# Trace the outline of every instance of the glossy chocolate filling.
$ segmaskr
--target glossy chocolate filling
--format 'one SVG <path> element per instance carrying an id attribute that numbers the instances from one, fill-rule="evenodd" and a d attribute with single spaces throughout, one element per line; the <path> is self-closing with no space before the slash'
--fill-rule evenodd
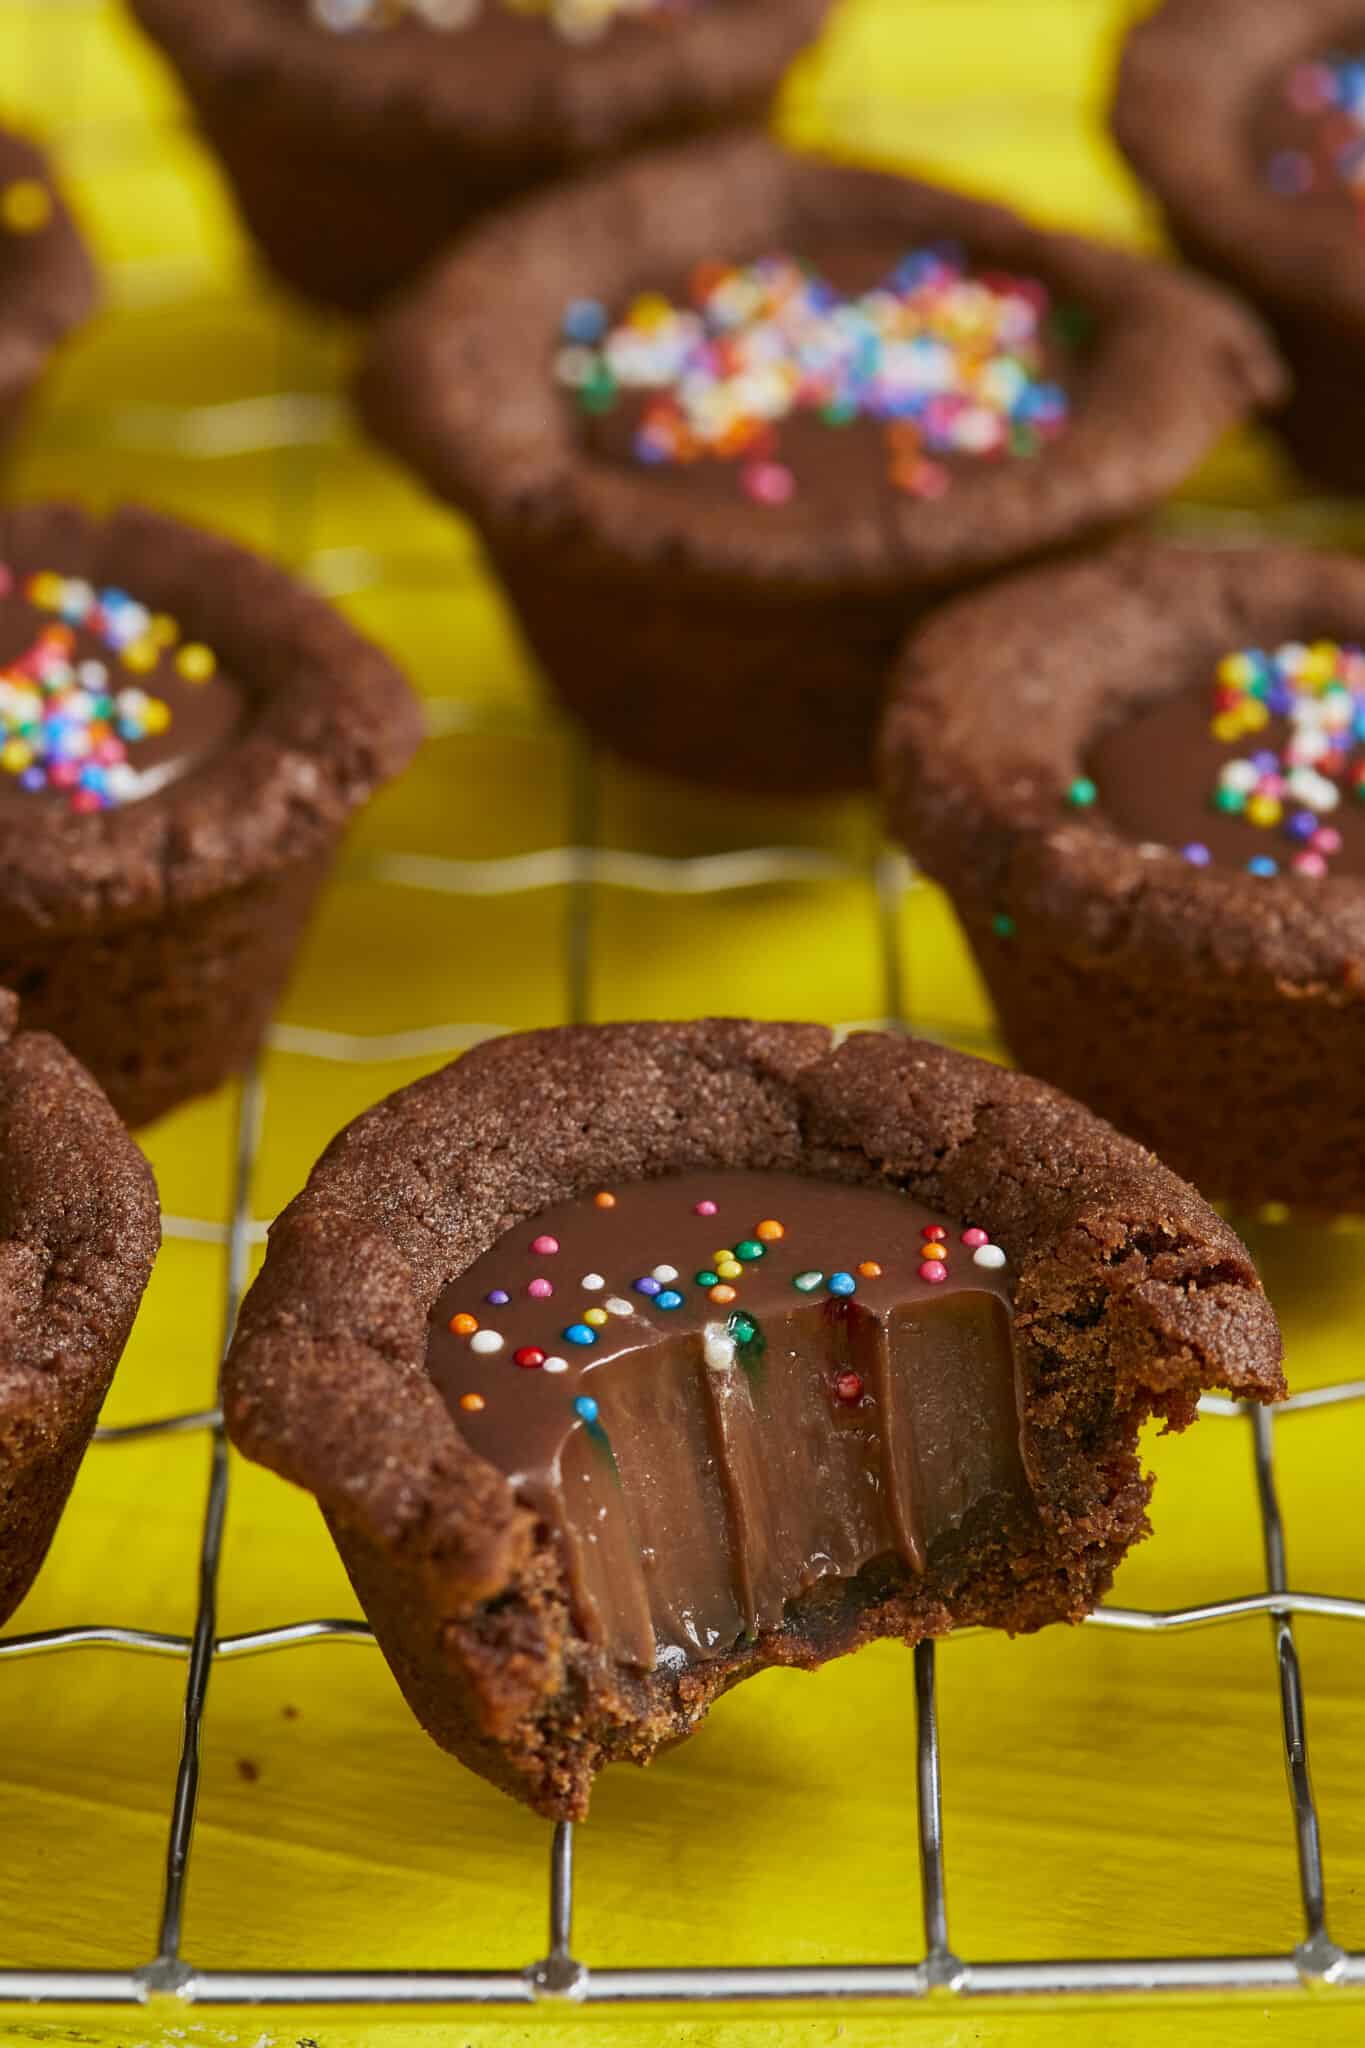
<path id="1" fill-rule="evenodd" d="M 1176 851 L 1204 847 L 1213 866 L 1245 870 L 1252 859 L 1273 859 L 1280 872 L 1291 872 L 1294 859 L 1312 846 L 1308 808 L 1288 790 L 1278 799 L 1280 815 L 1272 824 L 1257 824 L 1248 810 L 1224 811 L 1216 800 L 1222 774 L 1233 761 L 1275 756 L 1282 762 L 1292 732 L 1286 718 L 1272 716 L 1262 730 L 1231 743 L 1215 737 L 1211 729 L 1212 693 L 1205 683 L 1155 701 L 1105 734 L 1089 753 L 1085 768 L 1095 787 L 1098 808 L 1112 826 L 1132 840 Z M 1338 836 L 1341 844 L 1325 862 L 1331 876 L 1365 876 L 1365 802 L 1354 792 L 1349 770 L 1337 778 L 1340 800 L 1315 815 L 1315 822 Z M 1348 752 L 1349 761 L 1365 759 L 1359 748 Z"/>
<path id="2" fill-rule="evenodd" d="M 774 420 L 755 456 L 706 454 L 697 459 L 645 464 L 637 451 L 637 436 L 653 395 L 648 389 L 622 387 L 614 404 L 597 411 L 574 399 L 582 442 L 597 460 L 647 474 L 661 488 L 678 490 L 734 508 L 749 501 L 740 476 L 750 460 L 775 462 L 791 472 L 796 487 L 786 503 L 795 512 L 814 498 L 831 517 L 857 518 L 875 504 L 903 504 L 912 495 L 896 481 L 895 423 L 865 414 L 832 422 L 822 411 L 802 408 Z M 792 253 L 844 299 L 853 300 L 886 283 L 911 252 L 903 237 L 851 229 L 841 236 L 807 236 Z M 1046 319 L 1039 374 L 1074 398 L 1083 381 L 1083 359 L 1077 348 L 1090 323 L 1080 307 L 1054 305 Z M 1034 458 L 1043 448 L 1042 437 L 1022 430 L 1014 445 L 989 455 L 935 451 L 931 462 L 959 483 L 973 475 L 987 476 L 996 463 Z M 680 308 L 693 305 L 688 278 L 677 276 L 659 287 L 661 296 Z M 764 517 L 781 516 L 785 503 L 763 502 Z"/>
<path id="3" fill-rule="evenodd" d="M 516 1227 L 439 1295 L 430 1320 L 427 1367 L 469 1444 L 507 1475 L 561 1543 L 579 1627 L 618 1660 L 641 1670 L 708 1659 L 783 1621 L 785 1606 L 825 1578 L 849 1579 L 878 1559 L 920 1574 L 933 1548 L 985 1500 L 1026 1504 L 1007 1268 L 999 1247 L 895 1193 L 775 1173 L 730 1172 L 658 1179 L 566 1203 Z"/>
<path id="4" fill-rule="evenodd" d="M 0 805 L 63 805 L 76 809 L 108 809 L 149 797 L 226 745 L 243 722 L 247 702 L 237 683 L 219 669 L 215 656 L 170 620 L 153 616 L 127 599 L 107 618 L 96 603 L 78 623 L 90 587 L 74 583 L 83 600 L 66 609 L 28 601 L 21 586 L 0 597 Z M 38 684 L 44 713 L 36 720 L 28 716 L 39 671 L 34 662 L 47 654 L 64 672 Z M 140 617 L 147 619 L 146 631 L 129 634 Z"/>

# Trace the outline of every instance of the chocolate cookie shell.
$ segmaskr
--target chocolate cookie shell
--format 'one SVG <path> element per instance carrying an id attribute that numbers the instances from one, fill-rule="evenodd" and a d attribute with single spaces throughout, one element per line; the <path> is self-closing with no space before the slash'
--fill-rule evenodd
<path id="1" fill-rule="evenodd" d="M 1013 579 L 952 609 L 910 640 L 899 665 L 880 746 L 890 825 L 919 862 L 952 896 L 1015 1057 L 1125 1129 L 1213 1196 L 1347 1211 L 1365 1207 L 1365 1086 L 1359 1055 L 1365 1024 L 1365 883 L 1359 876 L 1257 875 L 1222 863 L 1193 867 L 1176 844 L 1137 841 L 1111 826 L 1100 802 L 1078 811 L 1066 799 L 1102 735 L 1162 700 L 1214 679 L 1217 662 L 1237 650 L 1300 641 L 1365 639 L 1365 562 L 1280 548 L 1215 549 L 1134 542 L 1080 563 Z M 1202 838 L 1197 815 L 1182 837 Z"/>
<path id="2" fill-rule="evenodd" d="M 1241 291 L 1269 321 L 1293 375 L 1293 391 L 1274 419 L 1295 458 L 1309 476 L 1336 490 L 1365 492 L 1365 224 L 1358 203 L 1336 209 L 1273 190 L 1260 140 L 1267 131 L 1267 106 L 1286 86 L 1295 65 L 1336 48 L 1365 53 L 1365 7 L 1357 0 L 1169 0 L 1133 30 L 1124 48 L 1112 118 L 1116 138 L 1137 173 L 1154 190 L 1174 240 L 1191 261 Z"/>
<path id="3" fill-rule="evenodd" d="M 249 227 L 274 270 L 297 291 L 348 310 L 364 311 L 412 277 L 479 214 L 586 164 L 639 145 L 760 118 L 786 66 L 822 25 L 831 0 L 704 0 L 659 22 L 619 22 L 600 40 L 575 48 L 541 22 L 492 20 L 468 31 L 445 33 L 408 24 L 396 31 L 336 35 L 309 18 L 300 0 L 242 0 L 226 11 L 214 0 L 133 0 L 134 12 L 177 71 L 205 134 L 221 158 Z"/>
<path id="4" fill-rule="evenodd" d="M 570 1028 L 495 1041 L 383 1102 L 339 1135 L 274 1228 L 265 1267 L 247 1299 L 225 1371 L 227 1423 L 238 1448 L 315 1494 L 410 1706 L 436 1740 L 503 1789 L 551 1817 L 584 1815 L 594 1774 L 610 1760 L 644 1761 L 697 1726 L 714 1698 L 767 1664 L 811 1666 L 883 1635 L 913 1640 L 975 1622 L 1022 1630 L 1084 1615 L 1145 1523 L 1150 1485 L 1135 1448 L 1141 1420 L 1156 1411 L 1178 1428 L 1192 1420 L 1199 1391 L 1216 1383 L 1258 1400 L 1282 1393 L 1279 1331 L 1243 1247 L 1192 1191 L 1137 1147 L 1046 1086 L 912 1039 L 864 1033 L 837 1047 L 822 1027 L 712 1021 Z M 972 1218 L 1008 1250 L 1029 1503 L 1006 1516 L 993 1505 L 929 1552 L 920 1574 L 888 1557 L 788 1602 L 782 1621 L 699 1662 L 640 1671 L 607 1657 L 575 1628 L 563 1553 L 503 1472 L 472 1449 L 425 1367 L 430 1310 L 444 1288 L 516 1224 L 563 1200 L 705 1168 L 787 1172 L 902 1193 L 932 1210 Z"/>
<path id="5" fill-rule="evenodd" d="M 94 268 L 74 222 L 55 186 L 46 159 L 32 144 L 0 128 L 0 453 L 15 429 L 29 395 L 57 346 L 94 311 L 99 295 Z"/>
<path id="6" fill-rule="evenodd" d="M 1036 229 L 1002 208 L 910 180 L 791 155 L 758 138 L 715 142 L 648 158 L 522 208 L 470 238 L 380 323 L 358 393 L 375 435 L 476 523 L 553 690 L 603 744 L 652 768 L 734 788 L 809 793 L 864 787 L 871 779 L 875 722 L 890 662 L 908 624 L 951 590 L 1131 521 L 1185 478 L 1225 427 L 1282 391 L 1271 346 L 1240 309 L 1204 286 L 1101 245 Z M 586 297 L 610 308 L 711 261 L 857 237 L 895 238 L 907 251 L 952 239 L 981 265 L 1039 279 L 1094 320 L 1067 427 L 1035 459 L 963 462 L 946 495 L 928 503 L 869 484 L 866 502 L 825 503 L 818 463 L 790 502 L 774 507 L 715 490 L 696 465 L 681 475 L 599 459 L 585 443 L 552 373 L 565 307 Z"/>
<path id="7" fill-rule="evenodd" d="M 151 1170 L 102 1093 L 81 1066 L 50 1036 L 17 1030 L 19 1007 L 11 993 L 0 990 L 0 1625 L 9 1618 L 29 1588 L 51 1541 L 127 1338 L 159 1246 L 161 1221 Z"/>
<path id="8" fill-rule="evenodd" d="M 0 980 L 20 992 L 29 1021 L 59 1037 L 88 1065 L 126 1120 L 139 1124 L 216 1085 L 247 1062 L 264 1032 L 312 905 L 351 814 L 411 757 L 421 732 L 418 707 L 396 669 L 319 598 L 267 563 L 232 544 L 141 509 L 123 508 L 98 521 L 67 505 L 35 504 L 0 512 L 0 556 L 13 588 L 0 602 L 0 625 L 34 579 L 54 579 L 86 598 L 116 589 L 134 598 L 214 676 L 200 685 L 213 731 L 199 732 L 196 712 L 179 759 L 151 751 L 151 793 L 82 814 L 53 789 L 29 793 L 15 771 L 0 775 Z M 159 667 L 132 669 L 115 654 L 108 661 L 117 683 L 158 684 Z M 12 633 L 0 656 L 17 653 Z M 241 700 L 235 717 L 224 690 Z"/>

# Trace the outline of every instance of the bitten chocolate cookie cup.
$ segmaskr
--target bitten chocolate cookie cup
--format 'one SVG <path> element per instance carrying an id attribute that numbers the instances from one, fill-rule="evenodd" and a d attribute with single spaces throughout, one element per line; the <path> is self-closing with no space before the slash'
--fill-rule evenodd
<path id="1" fill-rule="evenodd" d="M 923 867 L 951 893 L 1016 1058 L 1111 1119 L 1212 1195 L 1248 1204 L 1279 1200 L 1325 1211 L 1365 1208 L 1365 1086 L 1359 1055 L 1365 1023 L 1365 812 L 1360 738 L 1365 729 L 1365 563 L 1274 548 L 1214 550 L 1148 543 L 1011 581 L 951 609 L 908 643 L 893 690 L 880 750 L 891 825 Z"/>
<path id="2" fill-rule="evenodd" d="M 242 1068 L 261 1040 L 311 908 L 350 816 L 411 757 L 421 733 L 418 706 L 394 667 L 315 595 L 243 549 L 148 512 L 127 507 L 100 521 L 64 505 L 31 505 L 0 513 L 0 980 L 22 996 L 28 1021 L 59 1036 L 91 1070 L 127 1121 L 141 1124 Z"/>
<path id="3" fill-rule="evenodd" d="M 152 1172 L 100 1089 L 63 1047 L 47 1035 L 17 1030 L 18 1006 L 10 992 L 0 990 L 0 1625 L 10 1617 L 31 1585 L 51 1542 L 143 1294 L 160 1242 L 160 1214 Z"/>
<path id="4" fill-rule="evenodd" d="M 760 118 L 787 65 L 821 27 L 832 0 L 611 0 L 592 8 L 567 0 L 514 8 L 510 0 L 471 0 L 444 6 L 413 0 L 245 0 L 226 11 L 214 0 L 133 0 L 134 11 L 176 69 L 264 256 L 283 280 L 307 295 L 352 311 L 364 311 L 411 278 L 478 215 L 587 164 L 637 146 Z M 585 37 L 588 16 L 597 16 L 602 33 Z"/>
<path id="5" fill-rule="evenodd" d="M 16 428 L 30 394 L 58 345 L 94 311 L 99 297 L 94 269 L 76 226 L 54 184 L 46 158 L 28 142 L 0 128 L 0 453 Z"/>
<path id="6" fill-rule="evenodd" d="M 1239 289 L 1269 320 L 1294 376 L 1293 392 L 1275 422 L 1306 474 L 1335 489 L 1365 492 L 1365 225 L 1358 162 L 1365 139 L 1365 107 L 1351 81 L 1365 54 L 1365 9 L 1352 0 L 1168 0 L 1131 33 L 1123 53 L 1112 123 L 1121 148 L 1160 201 L 1174 239 L 1190 260 Z"/>
<path id="7" fill-rule="evenodd" d="M 1002 209 L 923 184 L 787 154 L 758 138 L 702 145 L 638 162 L 522 209 L 475 235 L 381 323 L 358 388 L 374 434 L 477 524 L 554 691 L 604 744 L 652 768 L 734 788 L 815 794 L 866 786 L 885 675 L 907 624 L 948 591 L 1130 521 L 1186 477 L 1224 427 L 1281 392 L 1278 364 L 1258 328 L 1224 298 L 1171 272 L 1086 241 L 1042 232 Z"/>
<path id="8" fill-rule="evenodd" d="M 1278 1327 L 1243 1246 L 1189 1188 L 1128 1140 L 1044 1085 L 911 1039 L 864 1033 L 838 1047 L 816 1026 L 715 1022 L 580 1027 L 497 1041 L 380 1104 L 340 1135 L 277 1225 L 226 1364 L 227 1424 L 242 1451 L 315 1494 L 402 1691 L 431 1736 L 495 1784 L 550 1817 L 582 1817 L 597 1770 L 615 1759 L 641 1763 L 697 1726 L 713 1699 L 768 1664 L 812 1666 L 881 1636 L 912 1641 L 970 1623 L 1024 1631 L 1085 1614 L 1148 1522 L 1137 1431 L 1152 1412 L 1183 1428 L 1212 1384 L 1264 1401 L 1282 1394 Z"/>

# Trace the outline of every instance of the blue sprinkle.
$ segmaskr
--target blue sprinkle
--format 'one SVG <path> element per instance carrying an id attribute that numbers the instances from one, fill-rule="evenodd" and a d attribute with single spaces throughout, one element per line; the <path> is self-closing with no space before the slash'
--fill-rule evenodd
<path id="1" fill-rule="evenodd" d="M 647 1297 L 659 1296 L 662 1290 L 661 1283 L 649 1276 L 644 1276 L 633 1283 L 634 1290 Z"/>
<path id="2" fill-rule="evenodd" d="M 591 1346 L 597 1341 L 596 1332 L 592 1327 L 584 1323 L 574 1323 L 564 1328 L 563 1335 L 567 1341 L 580 1346 Z"/>
<path id="3" fill-rule="evenodd" d="M 487 1293 L 485 1299 L 489 1304 L 500 1306 L 507 1305 L 510 1298 L 505 1290 L 496 1288 Z"/>
<path id="4" fill-rule="evenodd" d="M 828 1284 L 829 1292 L 837 1296 L 852 1296 L 856 1291 L 856 1281 L 853 1275 L 845 1271 L 837 1271 L 831 1274 Z"/>
<path id="5" fill-rule="evenodd" d="M 1277 875 L 1279 871 L 1278 863 L 1271 856 L 1258 855 L 1247 861 L 1248 872 L 1259 877 L 1269 877 Z"/>
<path id="6" fill-rule="evenodd" d="M 683 1304 L 683 1295 L 675 1290 L 670 1288 L 658 1293 L 655 1306 L 661 1310 L 675 1310 Z"/>
<path id="7" fill-rule="evenodd" d="M 574 1399 L 574 1408 L 579 1417 L 586 1423 L 590 1425 L 597 1422 L 599 1413 L 598 1403 L 593 1397 L 586 1395 L 580 1395 Z"/>
<path id="8" fill-rule="evenodd" d="M 563 317 L 562 332 L 567 340 L 577 343 L 591 345 L 599 341 L 607 331 L 608 319 L 606 308 L 597 300 L 579 299 L 570 302 Z"/>

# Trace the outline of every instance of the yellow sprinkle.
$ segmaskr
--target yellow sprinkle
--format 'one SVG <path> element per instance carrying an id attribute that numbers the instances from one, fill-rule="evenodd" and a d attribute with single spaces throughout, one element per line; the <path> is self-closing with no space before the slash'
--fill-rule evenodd
<path id="1" fill-rule="evenodd" d="M 1240 714 L 1244 730 L 1249 732 L 1263 729 L 1268 723 L 1270 714 L 1265 702 L 1251 697 L 1241 708 Z"/>
<path id="2" fill-rule="evenodd" d="M 1253 674 L 1252 664 L 1244 654 L 1230 654 L 1219 662 L 1216 673 L 1218 680 L 1227 684 L 1239 687 L 1251 682 Z"/>
<path id="3" fill-rule="evenodd" d="M 598 1308 L 591 1308 L 584 1312 L 583 1321 L 593 1327 L 603 1327 L 608 1321 L 608 1315 L 605 1310 Z"/>
<path id="4" fill-rule="evenodd" d="M 11 738 L 0 749 L 0 767 L 11 774 L 18 774 L 31 765 L 33 758 L 33 750 L 27 742 L 17 738 Z"/>
<path id="5" fill-rule="evenodd" d="M 734 1256 L 733 1248 L 719 1248 L 711 1254 L 711 1262 L 714 1267 L 724 1261 L 733 1260 Z"/>
<path id="6" fill-rule="evenodd" d="M 206 682 L 216 671 L 216 658 L 210 649 L 197 643 L 191 643 L 183 647 L 176 658 L 176 666 L 180 675 L 188 681 L 196 683 Z"/>
<path id="7" fill-rule="evenodd" d="M 657 293 L 640 294 L 632 303 L 628 315 L 629 324 L 648 329 L 655 328 L 670 318 L 673 310 L 668 299 Z"/>
<path id="8" fill-rule="evenodd" d="M 15 235 L 36 233 L 47 226 L 53 215 L 53 199 L 46 186 L 36 179 L 20 178 L 0 188 L 0 223 Z"/>
<path id="9" fill-rule="evenodd" d="M 123 666 L 135 673 L 147 674 L 156 668 L 160 660 L 160 651 L 152 641 L 145 639 L 130 644 L 123 650 L 121 658 Z"/>
<path id="10" fill-rule="evenodd" d="M 1270 827 L 1280 822 L 1283 815 L 1283 807 L 1279 799 L 1266 795 L 1253 795 L 1246 803 L 1245 814 L 1249 821 L 1257 826 Z"/>
<path id="11" fill-rule="evenodd" d="M 1230 742 L 1240 738 L 1244 729 L 1239 713 L 1225 712 L 1215 716 L 1211 723 L 1211 730 L 1213 737 L 1221 742 Z"/>
<path id="12" fill-rule="evenodd" d="M 732 1259 L 728 1259 L 716 1262 L 714 1269 L 719 1280 L 730 1281 L 741 1277 L 744 1269 L 741 1263 Z"/>
<path id="13" fill-rule="evenodd" d="M 39 609 L 54 610 L 60 607 L 64 593 L 63 578 L 52 572 L 39 572 L 28 580 L 25 593 L 31 603 Z"/>
<path id="14" fill-rule="evenodd" d="M 171 724 L 171 713 L 168 705 L 162 700 L 150 697 L 142 714 L 142 720 L 148 735 L 155 735 L 165 732 Z"/>
<path id="15" fill-rule="evenodd" d="M 149 627 L 149 636 L 156 645 L 164 648 L 173 646 L 179 637 L 179 628 L 177 622 L 167 614 L 157 614 L 151 619 Z"/>

